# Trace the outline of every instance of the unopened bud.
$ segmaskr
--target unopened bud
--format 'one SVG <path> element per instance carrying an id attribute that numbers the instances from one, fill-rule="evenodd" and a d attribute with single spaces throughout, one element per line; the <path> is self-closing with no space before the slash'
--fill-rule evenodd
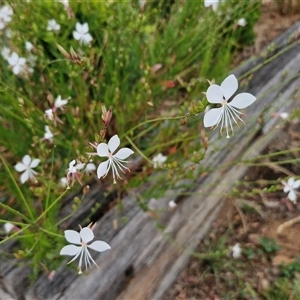
<path id="1" fill-rule="evenodd" d="M 61 46 L 58 44 L 56 44 L 56 45 L 59 50 L 67 59 L 71 59 L 71 57 L 69 53 Z"/>

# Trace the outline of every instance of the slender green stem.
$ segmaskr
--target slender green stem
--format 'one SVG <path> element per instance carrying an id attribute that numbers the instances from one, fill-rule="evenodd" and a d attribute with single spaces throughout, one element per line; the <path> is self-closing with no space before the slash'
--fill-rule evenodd
<path id="1" fill-rule="evenodd" d="M 16 237 L 25 230 L 31 226 L 30 224 L 29 224 L 25 226 L 18 231 L 14 233 L 0 241 L 0 245 L 3 244 L 9 240 Z"/>
<path id="2" fill-rule="evenodd" d="M 127 135 L 125 137 L 135 150 L 146 160 L 151 164 L 153 164 L 153 162 L 139 149 Z"/>
<path id="3" fill-rule="evenodd" d="M 4 208 L 6 210 L 20 217 L 27 222 L 31 224 L 34 222 L 31 220 L 23 214 L 7 205 L 1 202 L 0 201 L 0 206 Z"/>
<path id="4" fill-rule="evenodd" d="M 40 226 L 40 230 L 48 234 L 49 235 L 56 236 L 54 237 L 64 238 L 64 236 L 53 232 L 47 230 L 41 227 Z"/>
<path id="5" fill-rule="evenodd" d="M 5 160 L 1 154 L 0 153 L 0 158 L 4 166 L 6 171 L 11 179 L 22 201 L 32 220 L 30 221 L 31 223 L 34 218 L 33 214 L 24 196 L 15 180 Z M 28 221 L 29 219 L 23 215 L 19 213 L 19 215 L 20 215 L 24 216 Z M 1 203 L 1 205 L 5 205 L 3 204 Z"/>

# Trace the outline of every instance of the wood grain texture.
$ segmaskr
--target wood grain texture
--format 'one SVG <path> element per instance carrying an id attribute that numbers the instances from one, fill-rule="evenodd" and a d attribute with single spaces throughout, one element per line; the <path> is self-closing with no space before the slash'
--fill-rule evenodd
<path id="1" fill-rule="evenodd" d="M 186 265 L 191 253 L 203 238 L 222 207 L 224 195 L 230 191 L 237 180 L 241 178 L 247 170 L 247 165 L 242 164 L 231 166 L 230 163 L 237 159 L 244 159 L 256 156 L 268 145 L 281 130 L 274 128 L 278 121 L 271 116 L 276 111 L 291 111 L 300 103 L 293 99 L 300 83 L 300 46 L 296 44 L 265 65 L 266 58 L 255 58 L 248 61 L 233 72 L 238 78 L 263 62 L 262 67 L 251 73 L 251 77 L 245 90 L 257 96 L 258 100 L 250 107 L 246 109 L 246 126 L 236 130 L 235 134 L 230 140 L 219 138 L 217 133 L 212 134 L 210 140 L 210 150 L 201 166 L 216 170 L 192 182 L 188 180 L 183 182 L 193 186 L 191 196 L 181 199 L 176 210 L 168 211 L 168 202 L 174 199 L 174 193 L 170 191 L 156 203 L 164 210 L 156 220 L 139 208 L 135 196 L 127 196 L 122 200 L 123 210 L 113 207 L 100 219 L 94 232 L 97 239 L 103 240 L 109 243 L 113 249 L 100 254 L 93 252 L 93 256 L 100 267 L 91 269 L 88 275 L 77 275 L 76 271 L 62 264 L 53 280 L 49 281 L 45 275 L 41 275 L 33 285 L 29 286 L 26 277 L 30 271 L 27 266 L 18 266 L 16 262 L 8 262 L 1 258 L 0 298 L 9 290 L 14 291 L 11 299 L 61 299 L 102 299 L 107 300 L 120 299 L 159 299 Z M 86 198 L 84 204 L 84 212 L 78 212 L 65 226 L 75 226 L 77 221 L 97 202 L 105 201 L 105 196 L 95 183 Z M 295 33 L 300 24 L 296 24 L 275 42 L 278 46 L 272 54 L 279 53 L 289 44 L 291 33 Z M 72 197 L 68 197 L 60 216 L 69 214 Z M 165 228 L 164 232 L 158 229 L 157 224 L 163 224 Z M 8 288 L 2 288 L 4 280 Z M 226 165 L 221 168 L 216 168 L 222 165 Z M 125 216 L 127 222 L 123 222 Z M 117 223 L 119 227 L 113 227 Z"/>

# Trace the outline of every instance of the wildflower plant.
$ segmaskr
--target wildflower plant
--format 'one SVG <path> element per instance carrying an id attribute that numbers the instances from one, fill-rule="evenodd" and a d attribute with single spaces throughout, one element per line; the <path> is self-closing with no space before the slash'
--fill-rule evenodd
<path id="1" fill-rule="evenodd" d="M 203 114 L 208 103 L 221 105 L 221 108 L 212 108 L 204 115 L 204 125 L 208 127 L 220 125 L 226 129 L 228 136 L 234 122 L 242 122 L 241 114 L 236 109 L 243 109 L 255 101 L 255 97 L 244 93 L 231 98 L 237 89 L 237 79 L 232 75 L 220 86 L 214 84 L 207 89 L 205 78 L 225 79 L 229 71 L 233 47 L 240 37 L 233 25 L 240 19 L 245 17 L 247 24 L 242 30 L 253 31 L 252 24 L 258 19 L 255 13 L 260 1 L 252 1 L 247 4 L 237 1 L 232 4 L 225 2 L 218 6 L 218 14 L 195 2 L 177 2 L 173 4 L 165 1 L 138 3 L 99 1 L 86 2 L 84 6 L 74 1 L 14 2 L 9 9 L 0 8 L 0 30 L 3 37 L 0 42 L 1 57 L 0 116 L 1 159 L 2 167 L 1 185 L 6 187 L 5 197 L 0 202 L 1 211 L 0 224 L 13 223 L 19 230 L 0 241 L 0 245 L 12 237 L 20 240 L 20 248 L 14 252 L 16 257 L 29 259 L 32 263 L 35 277 L 44 265 L 48 271 L 56 269 L 62 261 L 58 254 L 74 256 L 74 260 L 79 258 L 79 271 L 95 262 L 86 249 L 93 249 L 100 252 L 109 249 L 108 244 L 90 243 L 93 236 L 91 228 L 85 226 L 90 220 L 82 220 L 83 227 L 79 234 L 68 227 L 65 231 L 66 240 L 77 245 L 63 248 L 64 240 L 62 229 L 80 207 L 80 203 L 86 194 L 82 194 L 81 199 L 74 198 L 73 213 L 63 218 L 59 216 L 63 197 L 82 186 L 84 191 L 87 181 L 94 180 L 108 193 L 117 189 L 125 193 L 138 186 L 152 181 L 152 188 L 142 196 L 148 199 L 161 195 L 180 180 L 188 178 L 195 179 L 201 172 L 192 168 L 204 159 L 208 143 L 209 130 L 203 132 Z M 143 162 L 139 169 L 141 174 L 136 175 L 133 166 L 140 158 Z M 191 163 L 187 169 L 181 162 L 183 157 Z M 184 99 L 178 99 L 178 92 L 185 90 Z M 206 97 L 199 98 L 202 92 L 207 90 Z M 234 87 L 226 86 L 229 81 L 234 83 Z M 221 14 L 227 14 L 229 18 L 223 18 Z M 159 152 L 166 155 L 153 156 Z M 208 29 L 212 34 L 207 38 Z"/>

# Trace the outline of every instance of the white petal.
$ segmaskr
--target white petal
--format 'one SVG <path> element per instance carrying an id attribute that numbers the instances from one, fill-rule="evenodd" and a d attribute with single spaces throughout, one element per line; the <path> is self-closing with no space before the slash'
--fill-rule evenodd
<path id="1" fill-rule="evenodd" d="M 82 33 L 82 27 L 83 27 L 78 21 L 76 24 L 76 31 Z"/>
<path id="2" fill-rule="evenodd" d="M 28 180 L 30 175 L 29 170 L 26 170 L 20 177 L 20 182 L 23 184 Z"/>
<path id="3" fill-rule="evenodd" d="M 219 120 L 219 117 L 222 111 L 222 107 L 220 108 L 215 108 L 210 110 L 206 113 L 205 114 L 203 122 L 204 122 L 204 127 L 211 127 L 217 124 Z"/>
<path id="4" fill-rule="evenodd" d="M 76 255 L 81 251 L 82 247 L 80 246 L 70 245 L 66 245 L 68 246 L 63 247 L 60 252 L 60 255 L 67 255 L 72 256 Z"/>
<path id="5" fill-rule="evenodd" d="M 97 154 L 101 157 L 108 157 L 109 155 L 108 145 L 105 143 L 100 143 L 97 147 Z"/>
<path id="6" fill-rule="evenodd" d="M 125 159 L 130 156 L 130 155 L 134 153 L 135 152 L 128 148 L 123 148 L 121 149 L 114 155 L 113 156 L 119 159 Z"/>
<path id="7" fill-rule="evenodd" d="M 26 61 L 26 59 L 22 57 L 19 59 L 19 60 L 18 64 L 22 66 L 25 65 Z"/>
<path id="8" fill-rule="evenodd" d="M 287 185 L 283 187 L 285 188 L 282 190 L 286 193 L 287 193 L 292 189 Z"/>
<path id="9" fill-rule="evenodd" d="M 76 40 L 80 40 L 82 38 L 82 34 L 78 33 L 77 31 L 73 31 L 73 36 Z"/>
<path id="10" fill-rule="evenodd" d="M 206 93 L 206 95 L 208 102 L 213 103 L 217 103 L 221 104 L 223 101 L 223 93 L 220 87 L 221 86 L 215 85 L 211 85 L 208 89 Z"/>
<path id="11" fill-rule="evenodd" d="M 247 107 L 253 103 L 256 99 L 252 94 L 248 93 L 241 93 L 237 95 L 236 95 L 233 100 L 229 103 L 229 105 L 234 107 L 238 109 L 242 109 Z"/>
<path id="12" fill-rule="evenodd" d="M 91 35 L 88 33 L 84 35 L 82 39 L 82 42 L 87 45 L 87 44 L 91 44 L 90 43 L 93 39 Z"/>
<path id="13" fill-rule="evenodd" d="M 97 176 L 99 179 L 104 176 L 107 172 L 108 170 L 108 166 L 109 160 L 106 161 L 101 163 L 100 163 L 97 170 Z"/>
<path id="14" fill-rule="evenodd" d="M 21 68 L 19 65 L 15 65 L 12 70 L 14 71 L 12 72 L 16 75 L 18 75 L 20 73 L 21 69 Z"/>
<path id="15" fill-rule="evenodd" d="M 293 184 L 293 188 L 296 189 L 298 189 L 300 186 L 300 180 L 296 180 Z"/>
<path id="16" fill-rule="evenodd" d="M 29 155 L 25 155 L 22 159 L 23 164 L 27 166 L 29 166 L 31 162 L 31 157 Z"/>
<path id="17" fill-rule="evenodd" d="M 17 172 L 22 172 L 26 170 L 27 168 L 27 166 L 20 162 L 18 163 L 14 166 L 14 167 Z"/>
<path id="18" fill-rule="evenodd" d="M 109 246 L 106 242 L 100 241 L 96 241 L 94 242 L 90 245 L 88 245 L 88 248 L 95 250 L 99 252 L 101 252 L 111 249 L 110 244 Z"/>
<path id="19" fill-rule="evenodd" d="M 287 183 L 289 187 L 292 187 L 294 183 L 294 178 L 292 177 L 290 178 L 289 178 Z"/>
<path id="20" fill-rule="evenodd" d="M 82 242 L 87 243 L 93 240 L 94 238 L 94 234 L 92 230 L 88 227 L 84 227 L 80 232 L 80 235 Z"/>
<path id="21" fill-rule="evenodd" d="M 112 136 L 108 143 L 108 147 L 111 153 L 113 154 L 115 150 L 119 147 L 120 143 L 120 139 L 119 139 L 118 135 L 114 135 L 113 138 Z"/>
<path id="22" fill-rule="evenodd" d="M 296 201 L 297 197 L 296 193 L 292 190 L 291 190 L 288 195 L 289 200 L 293 201 L 294 203 Z"/>
<path id="23" fill-rule="evenodd" d="M 89 28 L 87 23 L 83 23 L 85 24 L 82 24 L 81 31 L 85 34 L 89 32 Z"/>
<path id="24" fill-rule="evenodd" d="M 238 82 L 236 77 L 232 74 L 233 75 L 230 75 L 222 82 L 221 87 L 222 90 L 224 95 L 227 100 L 237 91 L 238 87 Z"/>
<path id="25" fill-rule="evenodd" d="M 76 163 L 76 160 L 75 159 L 73 160 L 69 163 L 69 167 L 70 169 L 73 168 Z"/>
<path id="26" fill-rule="evenodd" d="M 11 56 L 8 58 L 8 62 L 10 65 L 14 65 L 18 62 L 19 58 L 18 54 L 15 52 L 13 52 Z"/>
<path id="27" fill-rule="evenodd" d="M 37 167 L 40 162 L 40 159 L 33 159 L 30 165 L 30 168 L 34 168 Z"/>
<path id="28" fill-rule="evenodd" d="M 80 235 L 77 231 L 71 230 L 65 230 L 64 233 L 66 240 L 71 243 L 76 244 L 81 244 Z"/>

